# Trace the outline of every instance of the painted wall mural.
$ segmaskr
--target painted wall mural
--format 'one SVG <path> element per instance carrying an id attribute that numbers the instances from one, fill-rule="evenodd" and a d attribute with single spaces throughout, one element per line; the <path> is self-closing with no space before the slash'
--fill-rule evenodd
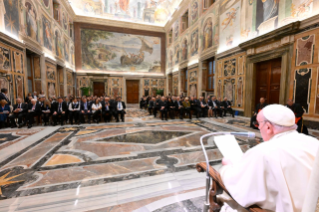
<path id="1" fill-rule="evenodd" d="M 191 24 L 193 24 L 198 20 L 198 16 L 199 4 L 197 0 L 194 0 L 191 4 L 191 11 L 190 9 L 191 13 Z"/>
<path id="2" fill-rule="evenodd" d="M 188 58 L 188 42 L 186 38 L 183 40 L 182 47 L 182 61 L 189 59 Z"/>
<path id="3" fill-rule="evenodd" d="M 42 21 L 43 27 L 42 25 L 43 31 L 43 41 L 44 47 L 45 47 L 50 50 L 52 51 L 52 45 L 53 47 L 52 42 L 53 42 L 52 37 L 52 33 L 51 22 L 49 22 L 48 18 L 47 18 L 44 16 L 42 16 Z"/>
<path id="4" fill-rule="evenodd" d="M 220 35 L 223 35 L 219 37 L 220 39 L 220 47 L 223 48 L 227 49 L 238 45 L 240 40 L 239 41 L 240 33 L 240 1 L 230 6 L 225 12 L 221 14 L 220 19 Z"/>
<path id="5" fill-rule="evenodd" d="M 69 46 L 69 42 L 67 38 L 65 36 L 64 41 L 64 49 L 63 47 L 64 52 L 64 56 L 65 60 L 69 62 L 70 53 Z"/>
<path id="6" fill-rule="evenodd" d="M 181 0 L 122 0 L 105 0 L 101 1 L 91 0 L 71 0 L 73 8 L 77 14 L 82 15 L 102 16 L 111 19 L 133 22 L 144 23 L 150 23 L 156 25 L 164 26 L 172 13 L 175 11 L 175 7 L 177 7 L 181 1 Z"/>
<path id="7" fill-rule="evenodd" d="M 191 35 L 191 56 L 193 56 L 197 54 L 198 54 L 199 44 L 199 40 L 198 42 L 199 37 L 198 33 L 198 29 L 197 29 L 193 31 Z"/>
<path id="8" fill-rule="evenodd" d="M 6 31 L 12 34 L 17 36 L 19 34 L 20 26 L 20 13 L 19 11 L 20 5 L 19 6 L 20 1 L 16 0 L 3 0 L 5 9 L 4 21 Z"/>
<path id="9" fill-rule="evenodd" d="M 203 45 L 202 44 L 202 49 L 205 50 L 211 47 L 212 47 L 213 41 L 213 28 L 212 19 L 211 17 L 207 19 L 204 24 L 203 31 L 203 37 L 202 41 Z"/>
<path id="10" fill-rule="evenodd" d="M 122 71 L 137 72 L 161 72 L 161 41 L 159 37 L 144 36 L 111 32 L 97 30 L 81 29 L 82 65 L 82 69 L 87 70 Z"/>
<path id="11" fill-rule="evenodd" d="M 173 75 L 173 92 L 172 90 L 173 94 L 174 95 L 176 95 L 174 96 L 178 95 L 178 75 Z"/>
<path id="12" fill-rule="evenodd" d="M 174 55 L 175 61 L 175 65 L 179 63 L 180 59 L 179 61 L 180 57 L 180 48 L 179 44 L 175 46 L 175 57 Z"/>
<path id="13" fill-rule="evenodd" d="M 36 11 L 36 9 L 32 2 L 33 1 L 27 0 L 25 3 L 25 7 L 26 13 L 25 11 L 26 17 L 25 16 L 26 22 L 26 26 L 25 31 L 28 36 L 37 41 L 38 41 L 38 23 L 37 21 L 38 15 Z"/>
<path id="14" fill-rule="evenodd" d="M 25 73 L 24 72 L 24 67 L 23 56 L 22 52 L 18 52 L 14 51 L 12 52 L 13 54 L 13 68 L 14 72 L 21 74 Z"/>

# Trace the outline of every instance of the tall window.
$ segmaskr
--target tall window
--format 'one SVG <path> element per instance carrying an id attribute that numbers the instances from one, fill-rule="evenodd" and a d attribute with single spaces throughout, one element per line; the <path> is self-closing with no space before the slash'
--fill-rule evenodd
<path id="1" fill-rule="evenodd" d="M 215 86 L 214 82 L 215 84 L 215 60 L 213 59 L 209 59 L 208 62 L 208 67 L 207 84 L 207 91 L 214 91 Z"/>
<path id="2" fill-rule="evenodd" d="M 184 32 L 188 27 L 188 9 L 183 15 L 181 19 L 182 19 L 181 33 L 182 32 Z"/>
<path id="3" fill-rule="evenodd" d="M 55 1 L 53 1 L 53 12 L 54 18 L 56 21 L 60 21 L 60 12 L 59 9 L 60 11 L 60 7 L 59 3 L 58 3 Z"/>

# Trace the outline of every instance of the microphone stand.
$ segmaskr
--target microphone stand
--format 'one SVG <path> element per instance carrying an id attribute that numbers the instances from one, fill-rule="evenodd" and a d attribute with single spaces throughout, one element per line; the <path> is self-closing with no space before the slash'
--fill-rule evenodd
<path id="1" fill-rule="evenodd" d="M 206 212 L 209 210 L 210 206 L 209 197 L 210 185 L 210 181 L 209 170 L 210 168 L 208 156 L 205 148 L 203 143 L 203 139 L 210 136 L 221 135 L 233 135 L 242 136 L 255 137 L 254 133 L 250 133 L 244 132 L 243 133 L 237 132 L 212 132 L 214 133 L 209 133 L 204 135 L 200 137 L 200 141 L 203 152 L 205 157 L 207 169 L 206 167 L 206 188 L 204 208 L 203 211 Z"/>

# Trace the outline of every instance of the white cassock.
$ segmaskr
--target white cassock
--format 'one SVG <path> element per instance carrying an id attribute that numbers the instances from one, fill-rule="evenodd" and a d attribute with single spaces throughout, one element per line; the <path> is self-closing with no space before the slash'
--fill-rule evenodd
<path id="1" fill-rule="evenodd" d="M 226 187 L 234 199 L 243 207 L 248 207 L 255 204 L 264 209 L 279 212 L 297 212 L 301 211 L 306 193 L 307 187 L 315 160 L 316 154 L 319 148 L 319 141 L 312 137 L 301 134 L 294 130 L 275 135 L 272 139 L 257 146 L 249 150 L 244 154 L 242 159 L 233 165 L 225 165 L 220 171 L 221 176 Z"/>

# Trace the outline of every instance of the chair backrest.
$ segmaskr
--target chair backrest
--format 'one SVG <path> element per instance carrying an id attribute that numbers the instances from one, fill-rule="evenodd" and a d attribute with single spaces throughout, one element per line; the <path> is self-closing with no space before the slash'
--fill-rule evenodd
<path id="1" fill-rule="evenodd" d="M 307 191 L 303 206 L 302 212 L 319 212 L 319 202 L 319 149 L 318 149 L 314 165 L 311 175 L 310 180 L 308 184 Z"/>

